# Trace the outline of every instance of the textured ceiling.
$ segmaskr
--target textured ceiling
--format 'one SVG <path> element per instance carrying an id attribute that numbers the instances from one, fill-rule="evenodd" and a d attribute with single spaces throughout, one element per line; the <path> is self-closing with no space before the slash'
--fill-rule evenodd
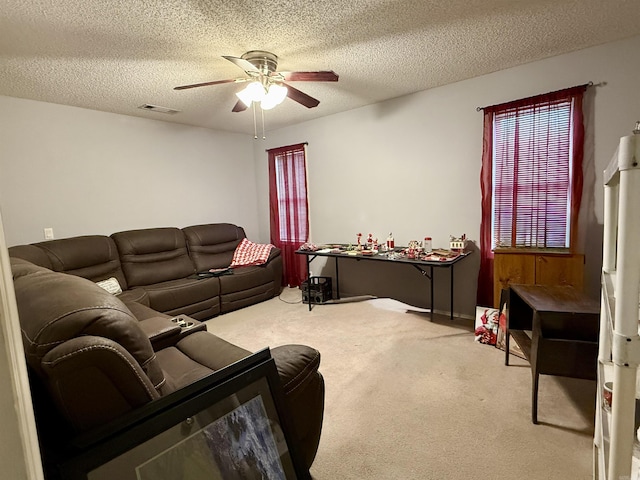
<path id="1" fill-rule="evenodd" d="M 289 99 L 264 115 L 270 130 L 548 57 L 640 34 L 640 5 L 638 0 L 322 0 L 221 0 L 4 0 L 0 6 L 0 94 L 242 133 L 253 133 L 252 112 L 231 113 L 240 85 L 232 83 L 174 92 L 174 86 L 245 76 L 241 70 L 221 55 L 240 56 L 248 50 L 268 50 L 279 56 L 279 71 L 333 70 L 341 76 L 338 83 L 291 82 L 293 86 L 320 100 L 320 105 L 310 110 Z M 146 103 L 177 109 L 181 113 L 166 115 L 137 109 Z"/>

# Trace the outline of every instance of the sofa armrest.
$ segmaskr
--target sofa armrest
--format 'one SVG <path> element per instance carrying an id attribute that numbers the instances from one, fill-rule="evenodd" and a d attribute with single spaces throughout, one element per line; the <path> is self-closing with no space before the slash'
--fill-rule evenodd
<path id="1" fill-rule="evenodd" d="M 156 352 L 167 347 L 174 346 L 182 339 L 186 336 L 199 331 L 205 331 L 207 328 L 205 323 L 200 322 L 185 315 L 179 315 L 175 317 L 159 316 L 144 319 L 139 322 L 141 328 L 147 335 L 151 343 L 153 348 Z"/>
<path id="2" fill-rule="evenodd" d="M 303 345 L 285 345 L 276 347 L 271 350 L 284 391 L 286 406 L 293 421 L 293 433 L 300 447 L 300 451 L 307 466 L 312 466 L 319 444 L 323 420 L 325 388 L 324 380 L 318 369 L 320 362 L 320 354 L 316 349 Z"/>
<path id="3" fill-rule="evenodd" d="M 277 247 L 274 246 L 271 250 L 268 258 L 266 263 L 268 263 L 274 259 L 275 258 L 281 256 L 281 249 Z"/>
<path id="4" fill-rule="evenodd" d="M 138 323 L 145 334 L 146 334 L 150 341 L 155 352 L 156 351 L 174 345 L 179 340 L 182 329 L 178 323 L 167 317 L 159 317 L 159 316 L 142 320 Z"/>
<path id="5" fill-rule="evenodd" d="M 285 395 L 295 395 L 305 388 L 306 384 L 314 380 L 319 368 L 320 360 L 320 353 L 314 348 L 303 345 L 283 345 L 271 349 L 273 359 L 274 358 Z"/>

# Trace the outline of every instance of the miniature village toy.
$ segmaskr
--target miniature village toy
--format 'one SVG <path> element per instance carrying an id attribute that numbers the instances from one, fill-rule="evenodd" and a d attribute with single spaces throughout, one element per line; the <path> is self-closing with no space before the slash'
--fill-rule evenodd
<path id="1" fill-rule="evenodd" d="M 450 240 L 449 245 L 450 250 L 460 252 L 464 250 L 466 246 L 466 234 L 463 234 L 462 236 L 458 238 L 453 236 L 450 236 Z"/>

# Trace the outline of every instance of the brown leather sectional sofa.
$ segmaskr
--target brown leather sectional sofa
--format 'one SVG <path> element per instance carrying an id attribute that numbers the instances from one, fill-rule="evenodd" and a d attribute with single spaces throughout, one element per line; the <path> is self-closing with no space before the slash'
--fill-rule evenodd
<path id="1" fill-rule="evenodd" d="M 243 228 L 228 224 L 210 224 L 183 228 L 161 228 L 126 231 L 107 236 L 84 236 L 12 247 L 9 251 L 27 361 L 30 371 L 40 435 L 44 443 L 70 436 L 96 429 L 154 400 L 176 391 L 252 353 L 207 332 L 202 320 L 270 298 L 280 292 L 282 264 L 279 250 L 273 249 L 266 265 L 233 268 L 233 274 L 200 278 L 196 273 L 229 265 L 236 247 L 245 235 Z M 291 418 L 297 447 L 307 467 L 313 462 L 319 442 L 324 408 L 324 381 L 319 370 L 320 353 L 305 345 L 285 345 L 271 349 L 284 392 L 286 406 Z M 95 283 L 112 277 L 116 278 L 124 292 L 114 296 Z"/>
<path id="2" fill-rule="evenodd" d="M 10 256 L 25 259 L 35 264 L 55 271 L 80 276 L 96 282 L 113 277 L 117 279 L 123 291 L 121 298 L 137 301 L 167 315 L 185 314 L 199 321 L 269 299 L 281 292 L 282 260 L 279 248 L 272 249 L 268 262 L 264 265 L 233 268 L 233 274 L 207 278 L 198 277 L 196 273 L 229 266 L 237 246 L 246 235 L 242 227 L 224 223 L 176 228 L 153 228 L 118 232 L 108 236 L 96 235 L 82 236 L 11 247 L 9 251 Z"/>

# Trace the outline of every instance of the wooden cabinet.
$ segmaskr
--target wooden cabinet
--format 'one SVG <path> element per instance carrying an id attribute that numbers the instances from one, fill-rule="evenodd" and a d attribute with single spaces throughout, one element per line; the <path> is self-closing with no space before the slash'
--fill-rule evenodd
<path id="1" fill-rule="evenodd" d="M 494 306 L 499 307 L 500 291 L 512 284 L 561 285 L 571 285 L 581 291 L 584 283 L 584 254 L 562 254 L 535 252 L 525 252 L 508 250 L 494 251 Z"/>

